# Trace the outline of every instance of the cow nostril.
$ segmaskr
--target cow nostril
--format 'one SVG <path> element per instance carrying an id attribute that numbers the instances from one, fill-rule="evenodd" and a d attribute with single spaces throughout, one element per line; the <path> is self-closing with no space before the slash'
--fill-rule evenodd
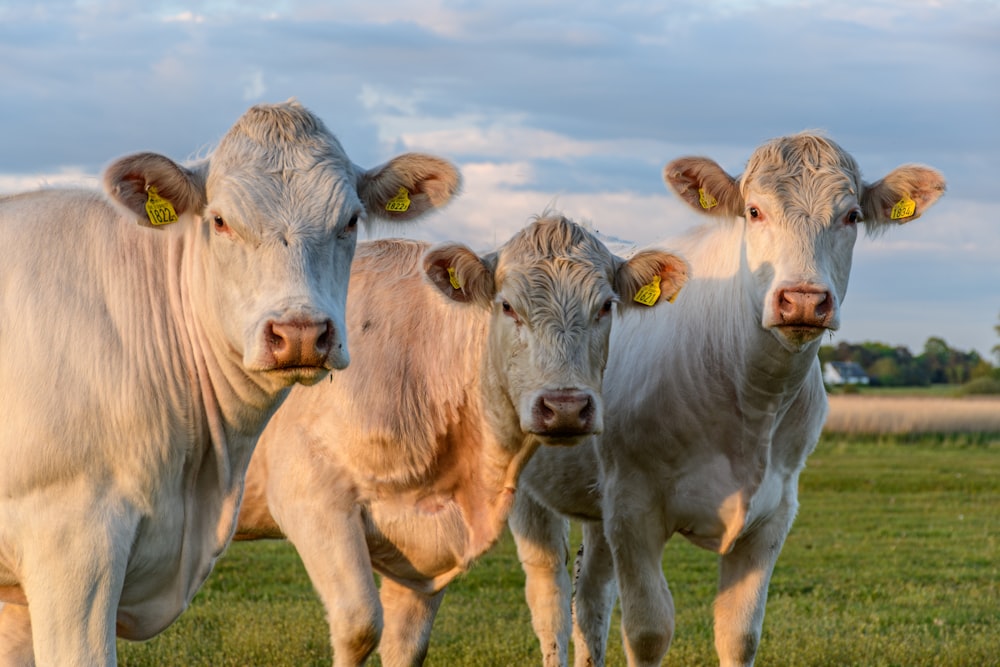
<path id="1" fill-rule="evenodd" d="M 824 318 L 830 311 L 830 301 L 828 293 L 825 293 L 820 295 L 815 306 L 815 313 L 817 317 Z"/>
<path id="2" fill-rule="evenodd" d="M 287 347 L 287 340 L 275 326 L 275 322 L 268 322 L 265 332 L 265 336 L 268 348 L 274 353 L 279 354 Z"/>
<path id="3" fill-rule="evenodd" d="M 329 351 L 332 347 L 334 336 L 334 328 L 331 322 L 328 320 L 321 325 L 321 331 L 317 337 L 315 345 L 318 351 Z"/>
<path id="4" fill-rule="evenodd" d="M 798 308 L 797 301 L 792 296 L 793 293 L 783 290 L 779 295 L 779 312 L 785 315 L 790 315 L 795 313 Z"/>

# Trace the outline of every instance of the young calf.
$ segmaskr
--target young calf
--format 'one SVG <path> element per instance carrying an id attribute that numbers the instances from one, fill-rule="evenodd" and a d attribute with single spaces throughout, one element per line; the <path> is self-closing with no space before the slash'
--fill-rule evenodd
<path id="1" fill-rule="evenodd" d="M 666 182 L 685 202 L 717 220 L 669 243 L 691 262 L 692 277 L 672 309 L 659 309 L 642 318 L 626 313 L 614 328 L 604 390 L 607 406 L 604 435 L 572 450 L 541 450 L 525 469 L 510 523 L 527 577 L 527 597 L 546 666 L 566 663 L 570 619 L 566 516 L 584 520 L 584 546 L 577 563 L 577 585 L 572 618 L 576 665 L 602 665 L 616 579 L 620 588 L 624 642 L 629 665 L 659 665 L 671 643 L 674 621 L 673 602 L 660 564 L 665 543 L 675 532 L 721 556 L 715 614 L 716 649 L 722 666 L 752 665 L 761 633 L 769 578 L 796 512 L 798 476 L 818 439 L 828 409 L 817 354 L 824 333 L 837 329 L 859 225 L 874 234 L 917 218 L 945 191 L 942 176 L 927 167 L 903 166 L 874 184 L 865 184 L 854 160 L 832 141 L 812 133 L 773 140 L 754 152 L 741 178 L 732 178 L 708 158 L 682 158 L 665 167 Z"/>
<path id="2" fill-rule="evenodd" d="M 520 470 L 540 445 L 571 445 L 603 429 L 601 385 L 614 304 L 625 310 L 647 308 L 632 301 L 638 293 L 648 306 L 673 297 L 686 280 L 686 265 L 675 256 L 650 249 L 626 261 L 617 258 L 586 230 L 562 217 L 539 218 L 496 252 L 480 257 L 458 244 L 428 247 L 408 241 L 381 241 L 359 245 L 350 283 L 348 314 L 353 360 L 350 369 L 305 391 L 294 391 L 269 424 L 251 463 L 237 538 L 287 537 L 294 543 L 327 610 L 335 665 L 361 665 L 377 644 L 384 665 L 419 665 L 427 650 L 431 626 L 448 582 L 463 572 L 499 538 L 515 495 Z M 372 569 L 384 575 L 378 591 Z"/>

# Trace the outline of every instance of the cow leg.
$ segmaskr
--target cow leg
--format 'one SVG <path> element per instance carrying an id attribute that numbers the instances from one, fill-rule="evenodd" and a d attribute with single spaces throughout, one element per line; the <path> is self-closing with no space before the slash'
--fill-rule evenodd
<path id="1" fill-rule="evenodd" d="M 35 535 L 24 543 L 21 585 L 27 600 L 35 661 L 40 665 L 58 665 L 62 667 L 112 667 L 116 662 L 116 617 L 130 548 L 134 540 L 139 518 L 119 503 L 105 499 L 81 498 L 80 488 L 74 485 L 71 492 L 64 495 L 52 493 L 45 498 L 55 509 L 40 512 Z M 58 512 L 58 520 L 54 519 L 53 512 Z"/>
<path id="2" fill-rule="evenodd" d="M 5 604 L 0 606 L 0 667 L 35 667 L 30 619 L 27 605 Z"/>
<path id="3" fill-rule="evenodd" d="M 662 554 L 666 541 L 663 525 L 658 512 L 652 510 L 652 499 L 640 492 L 646 488 L 643 484 L 634 480 L 625 483 L 609 477 L 606 486 L 604 529 L 613 556 L 615 573 L 620 591 L 624 648 L 630 667 L 660 665 L 669 647 L 674 632 L 674 604 L 662 570 Z"/>
<path id="4" fill-rule="evenodd" d="M 753 665 L 761 634 L 770 578 L 784 542 L 793 522 L 797 501 L 793 498 L 783 500 L 776 514 L 737 540 L 732 550 L 719 558 L 719 585 L 714 607 L 715 627 L 715 643 L 721 667 L 746 667 Z"/>
<path id="5" fill-rule="evenodd" d="M 432 595 L 426 595 L 403 586 L 383 576 L 380 592 L 384 618 L 384 627 L 378 649 L 384 667 L 415 667 L 423 664 L 428 650 L 433 623 L 445 593 L 443 589 Z"/>
<path id="6" fill-rule="evenodd" d="M 576 590 L 573 600 L 573 620 L 574 664 L 578 667 L 601 667 L 605 661 L 605 652 L 612 610 L 617 594 L 617 590 L 610 548 L 605 539 L 602 523 L 584 522 L 583 527 L 583 545 L 577 555 L 575 567 Z"/>
<path id="7" fill-rule="evenodd" d="M 569 545 L 569 522 L 538 503 L 527 492 L 518 492 L 508 522 L 516 544 L 518 556 L 525 575 L 525 594 L 531 614 L 533 628 L 540 645 L 543 667 L 559 667 L 567 664 L 571 622 L 570 599 L 572 594 L 570 578 L 567 569 Z"/>
<path id="8" fill-rule="evenodd" d="M 355 509 L 347 514 L 328 508 L 314 516 L 303 507 L 293 523 L 283 523 L 282 528 L 296 547 L 314 587 L 325 607 L 330 628 L 330 637 L 334 667 L 352 667 L 363 664 L 378 644 L 382 629 L 382 613 L 359 510 Z"/>

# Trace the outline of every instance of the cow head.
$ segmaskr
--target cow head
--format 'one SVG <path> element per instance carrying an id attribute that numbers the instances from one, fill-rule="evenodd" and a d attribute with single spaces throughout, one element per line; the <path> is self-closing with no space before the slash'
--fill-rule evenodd
<path id="1" fill-rule="evenodd" d="M 743 250 L 742 266 L 752 277 L 752 298 L 763 328 L 771 331 L 785 347 L 795 351 L 839 326 L 839 309 L 847 288 L 858 225 L 864 225 L 870 233 L 916 219 L 940 197 L 946 187 L 943 177 L 931 168 L 914 165 L 899 167 L 877 183 L 865 184 L 855 160 L 831 140 L 808 132 L 769 141 L 753 153 L 741 178 L 733 178 L 710 159 L 693 157 L 677 159 L 666 166 L 663 176 L 670 187 L 695 210 L 727 219 L 740 218 Z"/>
<path id="2" fill-rule="evenodd" d="M 575 444 L 585 437 L 603 431 L 603 409 L 600 391 L 607 355 L 613 308 L 649 308 L 674 297 L 687 279 L 687 264 L 676 256 L 660 250 L 645 250 L 627 261 L 613 255 L 594 235 L 567 219 L 550 215 L 536 220 L 495 252 L 481 257 L 458 243 L 434 247 L 425 255 L 424 266 L 429 279 L 449 300 L 489 309 L 489 379 L 503 396 L 493 396 L 495 411 L 500 403 L 506 406 L 512 429 L 538 437 L 544 444 Z"/>
<path id="3" fill-rule="evenodd" d="M 222 354 L 266 384 L 281 387 L 296 382 L 313 383 L 329 370 L 344 368 L 349 360 L 345 336 L 344 314 L 350 265 L 354 254 L 358 226 L 375 217 L 387 221 L 407 221 L 445 203 L 458 191 L 460 175 L 449 163 L 431 156 L 408 153 L 370 171 L 354 165 L 321 121 L 295 101 L 282 104 L 253 106 L 228 132 L 209 158 L 186 168 L 161 155 L 146 153 L 122 158 L 106 169 L 105 186 L 111 197 L 137 216 L 140 224 L 184 235 L 189 296 L 197 317 L 217 354 Z"/>

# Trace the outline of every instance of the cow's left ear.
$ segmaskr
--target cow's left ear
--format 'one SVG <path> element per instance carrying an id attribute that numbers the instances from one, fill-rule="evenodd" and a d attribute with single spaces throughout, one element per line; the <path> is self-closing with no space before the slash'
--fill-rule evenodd
<path id="1" fill-rule="evenodd" d="M 150 227 L 160 227 L 177 221 L 179 216 L 189 212 L 198 214 L 207 204 L 204 170 L 184 168 L 167 157 L 153 153 L 139 153 L 118 159 L 104 171 L 104 187 L 110 197 L 135 215 L 137 224 Z"/>
<path id="2" fill-rule="evenodd" d="M 370 216 L 392 222 L 402 222 L 414 219 L 431 210 L 445 205 L 460 191 L 461 178 L 457 169 L 450 163 L 438 157 L 416 153 L 408 153 L 397 157 L 383 165 L 367 171 L 359 169 L 358 192 Z"/>
<path id="3" fill-rule="evenodd" d="M 650 307 L 666 301 L 673 301 L 688 279 L 689 267 L 686 261 L 677 255 L 655 249 L 648 249 L 639 252 L 628 260 L 621 263 L 616 271 L 615 286 L 620 298 L 620 307 Z"/>
<path id="4" fill-rule="evenodd" d="M 946 187 L 945 179 L 940 172 L 922 165 L 906 165 L 896 169 L 882 179 L 871 185 L 865 187 L 861 202 L 866 226 L 869 231 L 876 231 L 879 226 L 889 224 L 902 224 L 916 219 L 932 206 L 945 191 Z"/>
<path id="5" fill-rule="evenodd" d="M 494 275 L 492 266 L 495 262 L 491 256 L 482 258 L 465 246 L 457 243 L 448 243 L 432 247 L 424 256 L 424 271 L 429 281 L 445 296 L 453 301 L 461 303 L 472 303 L 490 309 L 495 293 Z"/>

